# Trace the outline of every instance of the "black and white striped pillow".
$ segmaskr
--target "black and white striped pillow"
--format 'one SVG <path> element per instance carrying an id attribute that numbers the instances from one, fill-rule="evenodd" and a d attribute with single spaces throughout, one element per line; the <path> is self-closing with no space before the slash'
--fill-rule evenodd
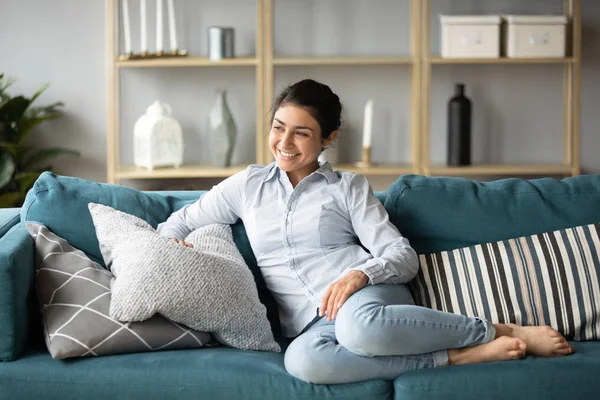
<path id="1" fill-rule="evenodd" d="M 600 224 L 591 224 L 567 229 L 497 242 L 477 245 L 454 250 L 419 256 L 421 267 L 418 276 L 408 285 L 417 304 L 438 310 L 487 319 L 495 323 L 515 323 L 521 325 L 551 325 L 567 338 L 575 340 L 600 340 Z"/>

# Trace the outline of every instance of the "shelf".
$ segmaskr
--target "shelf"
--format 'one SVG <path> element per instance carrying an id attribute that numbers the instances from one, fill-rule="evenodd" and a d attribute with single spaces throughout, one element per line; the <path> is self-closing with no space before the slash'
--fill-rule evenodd
<path id="1" fill-rule="evenodd" d="M 120 167 L 116 174 L 118 179 L 151 179 L 174 178 L 200 178 L 213 177 L 224 178 L 232 175 L 247 168 L 248 165 L 237 165 L 226 168 L 217 168 L 210 165 L 194 165 L 190 164 L 177 168 L 166 167 L 160 168 L 156 168 L 152 171 L 148 171 L 146 168 L 129 165 Z M 412 173 L 413 169 L 412 165 L 393 165 L 385 164 L 366 167 L 357 166 L 356 164 L 336 164 L 332 166 L 334 170 L 341 170 L 347 172 L 360 173 L 366 175 L 390 175 L 395 176 L 403 174 Z"/>
<path id="2" fill-rule="evenodd" d="M 191 165 L 184 165 L 179 168 L 166 167 L 162 168 L 156 168 L 152 171 L 148 171 L 146 168 L 129 165 L 130 166 L 120 166 L 115 174 L 118 179 L 150 179 L 173 178 L 208 178 L 212 177 L 223 178 L 228 177 L 247 168 L 248 165 L 235 165 L 230 167 L 218 168 L 211 165 Z"/>
<path id="3" fill-rule="evenodd" d="M 391 54 L 343 53 L 342 46 L 336 47 L 338 54 L 314 55 L 315 46 L 302 50 L 303 54 L 277 54 L 274 45 L 275 0 L 254 0 L 256 4 L 254 49 L 247 56 L 213 61 L 199 55 L 125 60 L 120 60 L 119 0 L 106 0 L 107 32 L 106 58 L 110 65 L 108 76 L 107 145 L 107 182 L 116 184 L 125 179 L 226 178 L 244 169 L 248 165 L 238 165 L 227 168 L 216 168 L 197 159 L 195 164 L 184 165 L 180 168 L 159 168 L 152 171 L 130 165 L 120 165 L 121 121 L 119 106 L 121 93 L 120 84 L 123 68 L 198 67 L 251 67 L 254 77 L 254 93 L 256 110 L 255 157 L 246 161 L 257 164 L 269 164 L 270 152 L 264 135 L 269 125 L 269 114 L 276 88 L 275 75 L 286 70 L 286 67 L 296 67 L 301 72 L 312 66 L 330 68 L 333 73 L 346 67 L 381 66 L 394 71 L 408 71 L 410 79 L 409 108 L 398 111 L 409 113 L 410 138 L 409 147 L 410 155 L 405 164 L 379 164 L 363 167 L 355 163 L 334 164 L 335 169 L 372 176 L 396 177 L 405 174 L 461 176 L 501 176 L 580 175 L 581 43 L 581 0 L 564 0 L 564 14 L 569 20 L 566 39 L 569 57 L 553 58 L 442 58 L 438 51 L 431 49 L 432 0 L 409 0 L 409 12 L 404 19 L 408 19 L 408 48 Z M 530 163 L 478 164 L 462 167 L 431 164 L 432 76 L 440 72 L 433 65 L 478 66 L 497 65 L 508 72 L 513 70 L 510 65 L 528 65 L 543 68 L 550 66 L 563 70 L 562 81 L 563 148 L 555 163 L 540 164 Z M 367 97 L 373 94 L 356 92 L 354 96 Z M 350 80 L 348 88 L 362 88 Z M 204 70 L 213 75 L 216 70 Z M 377 75 L 377 68 L 371 72 Z M 399 37 L 392 40 L 404 40 Z"/>
<path id="4" fill-rule="evenodd" d="M 150 59 L 128 60 L 115 60 L 116 67 L 123 68 L 150 67 L 207 67 L 230 66 L 253 66 L 258 65 L 258 59 L 254 58 L 236 58 L 224 59 L 217 61 L 212 61 L 204 57 L 176 57 L 172 58 L 160 58 Z"/>
<path id="5" fill-rule="evenodd" d="M 572 172 L 572 167 L 564 164 L 512 164 L 508 165 L 496 164 L 476 164 L 467 166 L 455 166 L 433 165 L 429 172 L 430 175 L 445 176 L 484 175 L 570 175 Z"/>
<path id="6" fill-rule="evenodd" d="M 377 164 L 366 167 L 359 166 L 355 164 L 349 163 L 351 164 L 335 164 L 331 166 L 335 170 L 340 170 L 345 172 L 358 173 L 366 175 L 379 175 L 398 176 L 404 174 L 408 174 L 413 173 L 414 169 L 412 165 L 406 164 L 402 165 L 382 164 Z"/>
<path id="7" fill-rule="evenodd" d="M 275 57 L 273 60 L 273 65 L 286 66 L 317 65 L 393 65 L 412 64 L 414 60 L 411 56 L 388 57 L 358 57 L 354 56 L 350 57 L 318 57 Z"/>
<path id="8" fill-rule="evenodd" d="M 429 58 L 429 62 L 432 64 L 564 64 L 575 63 L 576 59 L 571 57 L 563 58 L 508 58 L 504 57 L 498 58 L 445 58 L 437 56 Z"/>

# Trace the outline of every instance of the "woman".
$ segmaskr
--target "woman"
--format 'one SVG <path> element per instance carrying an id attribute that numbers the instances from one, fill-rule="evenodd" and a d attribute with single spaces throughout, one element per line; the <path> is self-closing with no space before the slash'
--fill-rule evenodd
<path id="1" fill-rule="evenodd" d="M 234 224 L 239 218 L 243 220 L 252 248 L 268 288 L 277 302 L 284 336 L 295 338 L 285 353 L 285 366 L 290 374 L 309 382 L 332 384 L 381 378 L 390 380 L 407 371 L 446 365 L 520 359 L 527 353 L 542 356 L 557 356 L 570 354 L 574 351 L 561 334 L 549 327 L 526 327 L 500 324 L 415 306 L 405 284 L 418 273 L 418 257 L 407 241 L 389 221 L 387 213 L 362 175 L 333 171 L 328 163 L 318 163 L 318 155 L 338 136 L 342 108 L 339 99 L 328 86 L 312 80 L 304 80 L 286 88 L 276 100 L 269 138 L 269 147 L 276 161 L 268 166 L 251 166 L 220 183 L 194 203 L 175 213 L 159 227 L 160 234 L 189 247 L 183 240 L 189 232 L 201 226 L 213 223 Z"/>

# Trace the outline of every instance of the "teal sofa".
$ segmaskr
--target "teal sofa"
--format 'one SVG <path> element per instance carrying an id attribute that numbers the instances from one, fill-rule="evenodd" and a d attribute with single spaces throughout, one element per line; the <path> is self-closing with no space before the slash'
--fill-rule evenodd
<path id="1" fill-rule="evenodd" d="M 311 400 L 318 399 L 528 399 L 600 399 L 600 342 L 574 342 L 577 353 L 569 357 L 549 359 L 530 357 L 517 361 L 448 367 L 409 372 L 392 381 L 377 380 L 341 385 L 313 385 L 292 377 L 284 369 L 283 354 L 237 350 L 223 347 L 60 360 L 52 359 L 44 344 L 35 307 L 33 242 L 24 226 L 24 221 L 38 221 L 100 263 L 98 245 L 87 205 L 88 201 L 102 203 L 139 216 L 155 226 L 172 212 L 197 199 L 203 192 L 142 192 L 123 187 L 96 183 L 80 179 L 43 173 L 29 193 L 23 208 L 0 211 L 0 400 L 33 399 L 261 399 Z M 600 221 L 600 176 L 583 176 L 558 180 L 548 179 L 530 180 L 508 179 L 484 183 L 459 178 L 431 177 L 409 175 L 400 177 L 386 192 L 376 193 L 390 214 L 390 219 L 410 241 L 419 254 L 553 230 Z M 280 337 L 275 306 L 261 279 L 242 224 L 238 222 L 233 228 L 236 243 L 255 275 L 258 289 L 279 342 L 285 348 L 290 342 Z"/>

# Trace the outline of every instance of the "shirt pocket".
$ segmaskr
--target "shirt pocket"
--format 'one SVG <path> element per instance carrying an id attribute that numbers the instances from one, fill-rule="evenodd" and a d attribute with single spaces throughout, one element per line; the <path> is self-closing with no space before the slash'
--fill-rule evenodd
<path id="1" fill-rule="evenodd" d="M 350 244 L 354 244 L 356 241 L 351 222 L 346 210 L 336 201 L 331 201 L 321 205 L 318 225 L 319 239 L 320 247 L 329 249 Z"/>

